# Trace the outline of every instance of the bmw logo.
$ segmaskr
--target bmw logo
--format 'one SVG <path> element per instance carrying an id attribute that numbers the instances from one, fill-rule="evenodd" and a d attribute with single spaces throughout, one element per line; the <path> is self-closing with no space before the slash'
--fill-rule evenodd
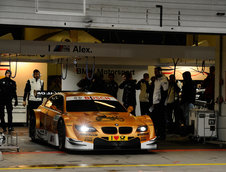
<path id="1" fill-rule="evenodd" d="M 119 124 L 115 124 L 115 126 L 119 126 Z"/>

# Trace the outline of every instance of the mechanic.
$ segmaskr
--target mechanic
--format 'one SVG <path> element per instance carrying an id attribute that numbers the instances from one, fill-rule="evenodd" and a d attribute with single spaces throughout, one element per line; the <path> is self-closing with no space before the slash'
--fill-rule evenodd
<path id="1" fill-rule="evenodd" d="M 136 102 L 136 80 L 133 80 L 132 78 L 132 74 L 129 72 L 125 72 L 122 76 L 124 81 L 119 85 L 120 90 L 121 89 L 124 89 L 123 93 L 123 97 L 122 99 L 124 107 L 127 108 L 130 106 L 134 107 L 133 108 L 133 111 L 130 113 L 136 116 L 135 114 Z"/>
<path id="2" fill-rule="evenodd" d="M 36 68 L 33 72 L 33 78 L 29 79 L 26 84 L 24 91 L 23 102 L 23 106 L 26 106 L 26 100 L 28 96 L 28 102 L 27 111 L 28 109 L 27 119 L 31 120 L 31 115 L 35 114 L 34 113 L 33 109 L 37 109 L 42 102 L 42 98 L 37 97 L 36 94 L 37 91 L 43 91 L 44 87 L 44 83 L 43 80 L 40 79 L 40 71 L 37 69 Z"/>
<path id="3" fill-rule="evenodd" d="M 12 105 L 12 101 L 13 97 L 15 99 L 15 103 L 14 106 L 17 106 L 18 104 L 16 89 L 16 82 L 11 79 L 11 72 L 10 70 L 6 70 L 5 74 L 5 78 L 1 79 L 0 82 L 0 117 L 3 130 L 3 132 L 6 132 L 6 126 L 4 118 L 5 114 L 4 113 L 4 107 L 6 106 L 8 117 L 8 130 L 9 132 L 14 131 L 14 129 L 12 123 L 13 118 L 12 115 L 13 106 Z"/>
<path id="4" fill-rule="evenodd" d="M 162 70 L 161 67 L 157 67 L 154 69 L 155 75 L 154 89 L 153 96 L 153 111 L 151 115 L 151 117 L 154 123 L 156 131 L 156 135 L 158 136 L 160 140 L 165 140 L 166 134 L 165 132 L 166 128 L 165 109 L 167 93 L 168 93 L 168 81 L 166 77 L 162 74 Z"/>
<path id="5" fill-rule="evenodd" d="M 106 89 L 106 93 L 107 93 L 115 97 L 116 98 L 117 98 L 118 86 L 119 85 L 115 82 L 114 77 L 114 73 L 109 73 L 108 75 L 109 81 L 106 81 L 105 85 Z"/>
<path id="6" fill-rule="evenodd" d="M 149 85 L 149 75 L 148 73 L 144 73 L 143 75 L 143 79 L 140 80 L 136 85 L 136 89 L 139 90 L 140 90 L 139 101 L 140 99 L 140 105 L 141 115 L 148 115 L 149 113 L 149 95 L 148 91 Z"/>

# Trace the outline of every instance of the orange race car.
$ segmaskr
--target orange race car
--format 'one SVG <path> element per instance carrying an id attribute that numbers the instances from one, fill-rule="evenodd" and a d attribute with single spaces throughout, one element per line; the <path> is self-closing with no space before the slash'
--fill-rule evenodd
<path id="1" fill-rule="evenodd" d="M 62 149 L 85 150 L 114 149 L 157 149 L 156 139 L 153 122 L 150 117 L 146 115 L 135 117 L 126 110 L 116 98 L 104 93 L 65 92 L 63 93 L 57 93 L 48 98 L 39 108 L 34 110 L 34 115 L 31 115 L 29 133 L 32 140 L 40 139 L 45 141 Z M 128 108 L 129 112 L 132 109 Z"/>

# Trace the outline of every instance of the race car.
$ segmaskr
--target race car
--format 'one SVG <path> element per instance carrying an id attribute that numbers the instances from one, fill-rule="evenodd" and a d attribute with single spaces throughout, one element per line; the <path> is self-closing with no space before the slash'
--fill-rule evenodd
<path id="1" fill-rule="evenodd" d="M 68 149 L 75 150 L 88 150 L 111 149 L 155 149 L 157 148 L 155 131 L 153 123 L 150 117 L 146 115 L 136 117 L 131 114 L 132 109 L 130 106 L 127 110 L 117 99 L 110 95 L 103 93 L 81 92 L 61 92 L 53 95 L 43 102 L 38 108 L 34 110 L 34 114 L 30 116 L 30 123 L 29 132 L 30 138 L 34 141 L 38 139 L 43 140 L 53 145 L 57 146 L 62 150 Z"/>

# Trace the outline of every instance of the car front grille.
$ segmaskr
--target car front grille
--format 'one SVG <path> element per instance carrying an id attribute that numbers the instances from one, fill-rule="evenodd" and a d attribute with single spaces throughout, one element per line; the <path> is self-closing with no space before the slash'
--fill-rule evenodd
<path id="1" fill-rule="evenodd" d="M 117 134 L 117 128 L 115 127 L 102 127 L 102 131 L 106 134 Z"/>
<path id="2" fill-rule="evenodd" d="M 119 130 L 119 134 L 128 134 L 132 133 L 132 127 L 119 127 L 119 129 L 116 127 L 102 127 L 102 131 L 106 134 L 117 134 Z"/>
<path id="3" fill-rule="evenodd" d="M 132 131 L 132 127 L 119 127 L 119 133 L 122 134 L 130 134 Z"/>

